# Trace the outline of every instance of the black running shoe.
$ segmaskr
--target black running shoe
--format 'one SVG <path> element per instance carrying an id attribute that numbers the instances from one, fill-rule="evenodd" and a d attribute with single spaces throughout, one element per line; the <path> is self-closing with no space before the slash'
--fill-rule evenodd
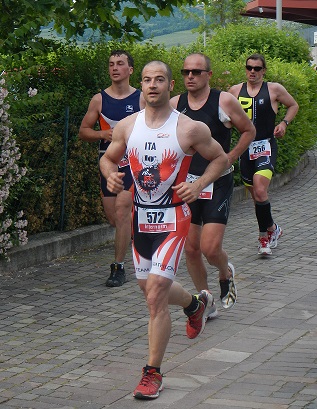
<path id="1" fill-rule="evenodd" d="M 126 279 L 125 270 L 123 266 L 121 264 L 117 263 L 113 263 L 109 266 L 111 267 L 111 272 L 109 277 L 107 281 L 106 282 L 106 286 L 109 287 L 117 287 L 121 286 L 127 281 Z"/>

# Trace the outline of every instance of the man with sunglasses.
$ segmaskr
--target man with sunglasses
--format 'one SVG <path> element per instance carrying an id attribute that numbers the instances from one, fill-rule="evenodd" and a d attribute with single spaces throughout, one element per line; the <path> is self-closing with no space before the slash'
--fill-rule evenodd
<path id="1" fill-rule="evenodd" d="M 228 256 L 223 247 L 223 240 L 229 213 L 231 199 L 233 191 L 233 164 L 249 145 L 255 137 L 255 128 L 235 98 L 229 92 L 223 92 L 210 88 L 209 84 L 212 74 L 210 59 L 206 55 L 199 53 L 194 53 L 186 57 L 181 72 L 184 78 L 184 82 L 187 92 L 172 98 L 171 103 L 173 107 L 191 118 L 206 123 L 210 129 L 212 137 L 219 142 L 227 154 L 230 167 L 224 173 L 220 178 L 202 192 L 197 200 L 190 204 L 192 216 L 189 232 L 185 246 L 187 268 L 198 291 L 208 288 L 207 277 L 207 269 L 203 260 L 204 254 L 209 264 L 215 266 L 219 271 L 219 279 L 221 292 L 220 299 L 223 308 L 229 309 L 236 303 L 237 293 L 234 277 L 235 270 L 232 264 L 228 262 Z M 188 181 L 195 181 L 204 171 L 208 163 L 201 155 L 195 152 L 189 170 Z M 235 147 L 230 151 L 232 125 L 238 130 L 241 136 Z M 207 315 L 210 319 L 216 316 L 218 312 L 214 302 Z"/>
<path id="2" fill-rule="evenodd" d="M 255 211 L 259 229 L 258 255 L 272 255 L 272 248 L 276 248 L 278 240 L 284 231 L 273 221 L 270 202 L 268 196 L 268 190 L 272 177 L 277 158 L 277 142 L 275 138 L 280 138 L 285 135 L 287 127 L 297 114 L 298 110 L 298 104 L 282 85 L 277 83 L 263 81 L 266 70 L 266 61 L 262 54 L 254 54 L 246 59 L 246 70 L 247 82 L 235 85 L 229 90 L 239 101 L 248 116 L 256 127 L 256 139 L 240 157 L 240 169 L 243 182 L 250 192 L 255 204 Z M 276 116 L 280 102 L 287 108 L 285 116 L 279 124 L 275 125 Z"/>

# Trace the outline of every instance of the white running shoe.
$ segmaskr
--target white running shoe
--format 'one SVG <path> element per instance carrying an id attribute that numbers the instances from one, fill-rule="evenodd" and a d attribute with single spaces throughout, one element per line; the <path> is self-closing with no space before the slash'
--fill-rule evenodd
<path id="1" fill-rule="evenodd" d="M 277 228 L 273 231 L 268 231 L 268 235 L 269 243 L 270 248 L 276 248 L 278 243 L 278 239 L 282 236 L 283 232 L 283 231 L 280 227 L 280 226 L 275 223 L 276 227 Z"/>
<path id="2" fill-rule="evenodd" d="M 217 317 L 218 315 L 217 307 L 216 306 L 213 295 L 207 290 L 202 290 L 201 293 L 204 293 L 207 297 L 208 301 L 206 307 L 206 312 L 207 320 L 211 320 Z"/>
<path id="3" fill-rule="evenodd" d="M 272 251 L 270 247 L 269 239 L 266 237 L 259 237 L 258 254 L 261 255 L 271 255 L 272 253 Z"/>
<path id="4" fill-rule="evenodd" d="M 229 280 L 221 281 L 220 282 L 221 289 L 225 286 L 229 286 L 227 294 L 222 298 L 221 297 L 221 302 L 222 306 L 224 309 L 228 309 L 232 308 L 235 304 L 237 299 L 237 289 L 234 280 L 235 271 L 234 266 L 230 263 L 228 263 L 228 267 L 232 274 Z"/>

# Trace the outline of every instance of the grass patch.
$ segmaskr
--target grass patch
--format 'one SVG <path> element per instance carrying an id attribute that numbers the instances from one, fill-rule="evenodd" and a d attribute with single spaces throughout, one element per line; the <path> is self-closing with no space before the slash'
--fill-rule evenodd
<path id="1" fill-rule="evenodd" d="M 181 45 L 179 46 L 185 46 L 190 44 L 196 41 L 199 35 L 198 33 L 194 33 L 190 30 L 186 30 L 184 31 L 180 31 L 159 36 L 153 37 L 151 40 L 153 44 L 164 44 L 167 48 L 169 47 Z M 148 39 L 143 42 L 149 41 L 149 39 Z"/>

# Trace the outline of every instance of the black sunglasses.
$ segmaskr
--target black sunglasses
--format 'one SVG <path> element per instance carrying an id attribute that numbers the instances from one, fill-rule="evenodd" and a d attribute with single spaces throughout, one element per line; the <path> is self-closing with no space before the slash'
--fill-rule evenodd
<path id="1" fill-rule="evenodd" d="M 260 71 L 265 67 L 255 66 L 246 65 L 246 69 L 249 71 L 252 71 L 253 68 L 255 72 L 259 72 Z"/>
<path id="2" fill-rule="evenodd" d="M 191 72 L 193 76 L 197 76 L 201 75 L 202 72 L 209 72 L 208 70 L 198 69 L 181 69 L 181 74 L 184 76 L 188 76 L 190 73 Z"/>

